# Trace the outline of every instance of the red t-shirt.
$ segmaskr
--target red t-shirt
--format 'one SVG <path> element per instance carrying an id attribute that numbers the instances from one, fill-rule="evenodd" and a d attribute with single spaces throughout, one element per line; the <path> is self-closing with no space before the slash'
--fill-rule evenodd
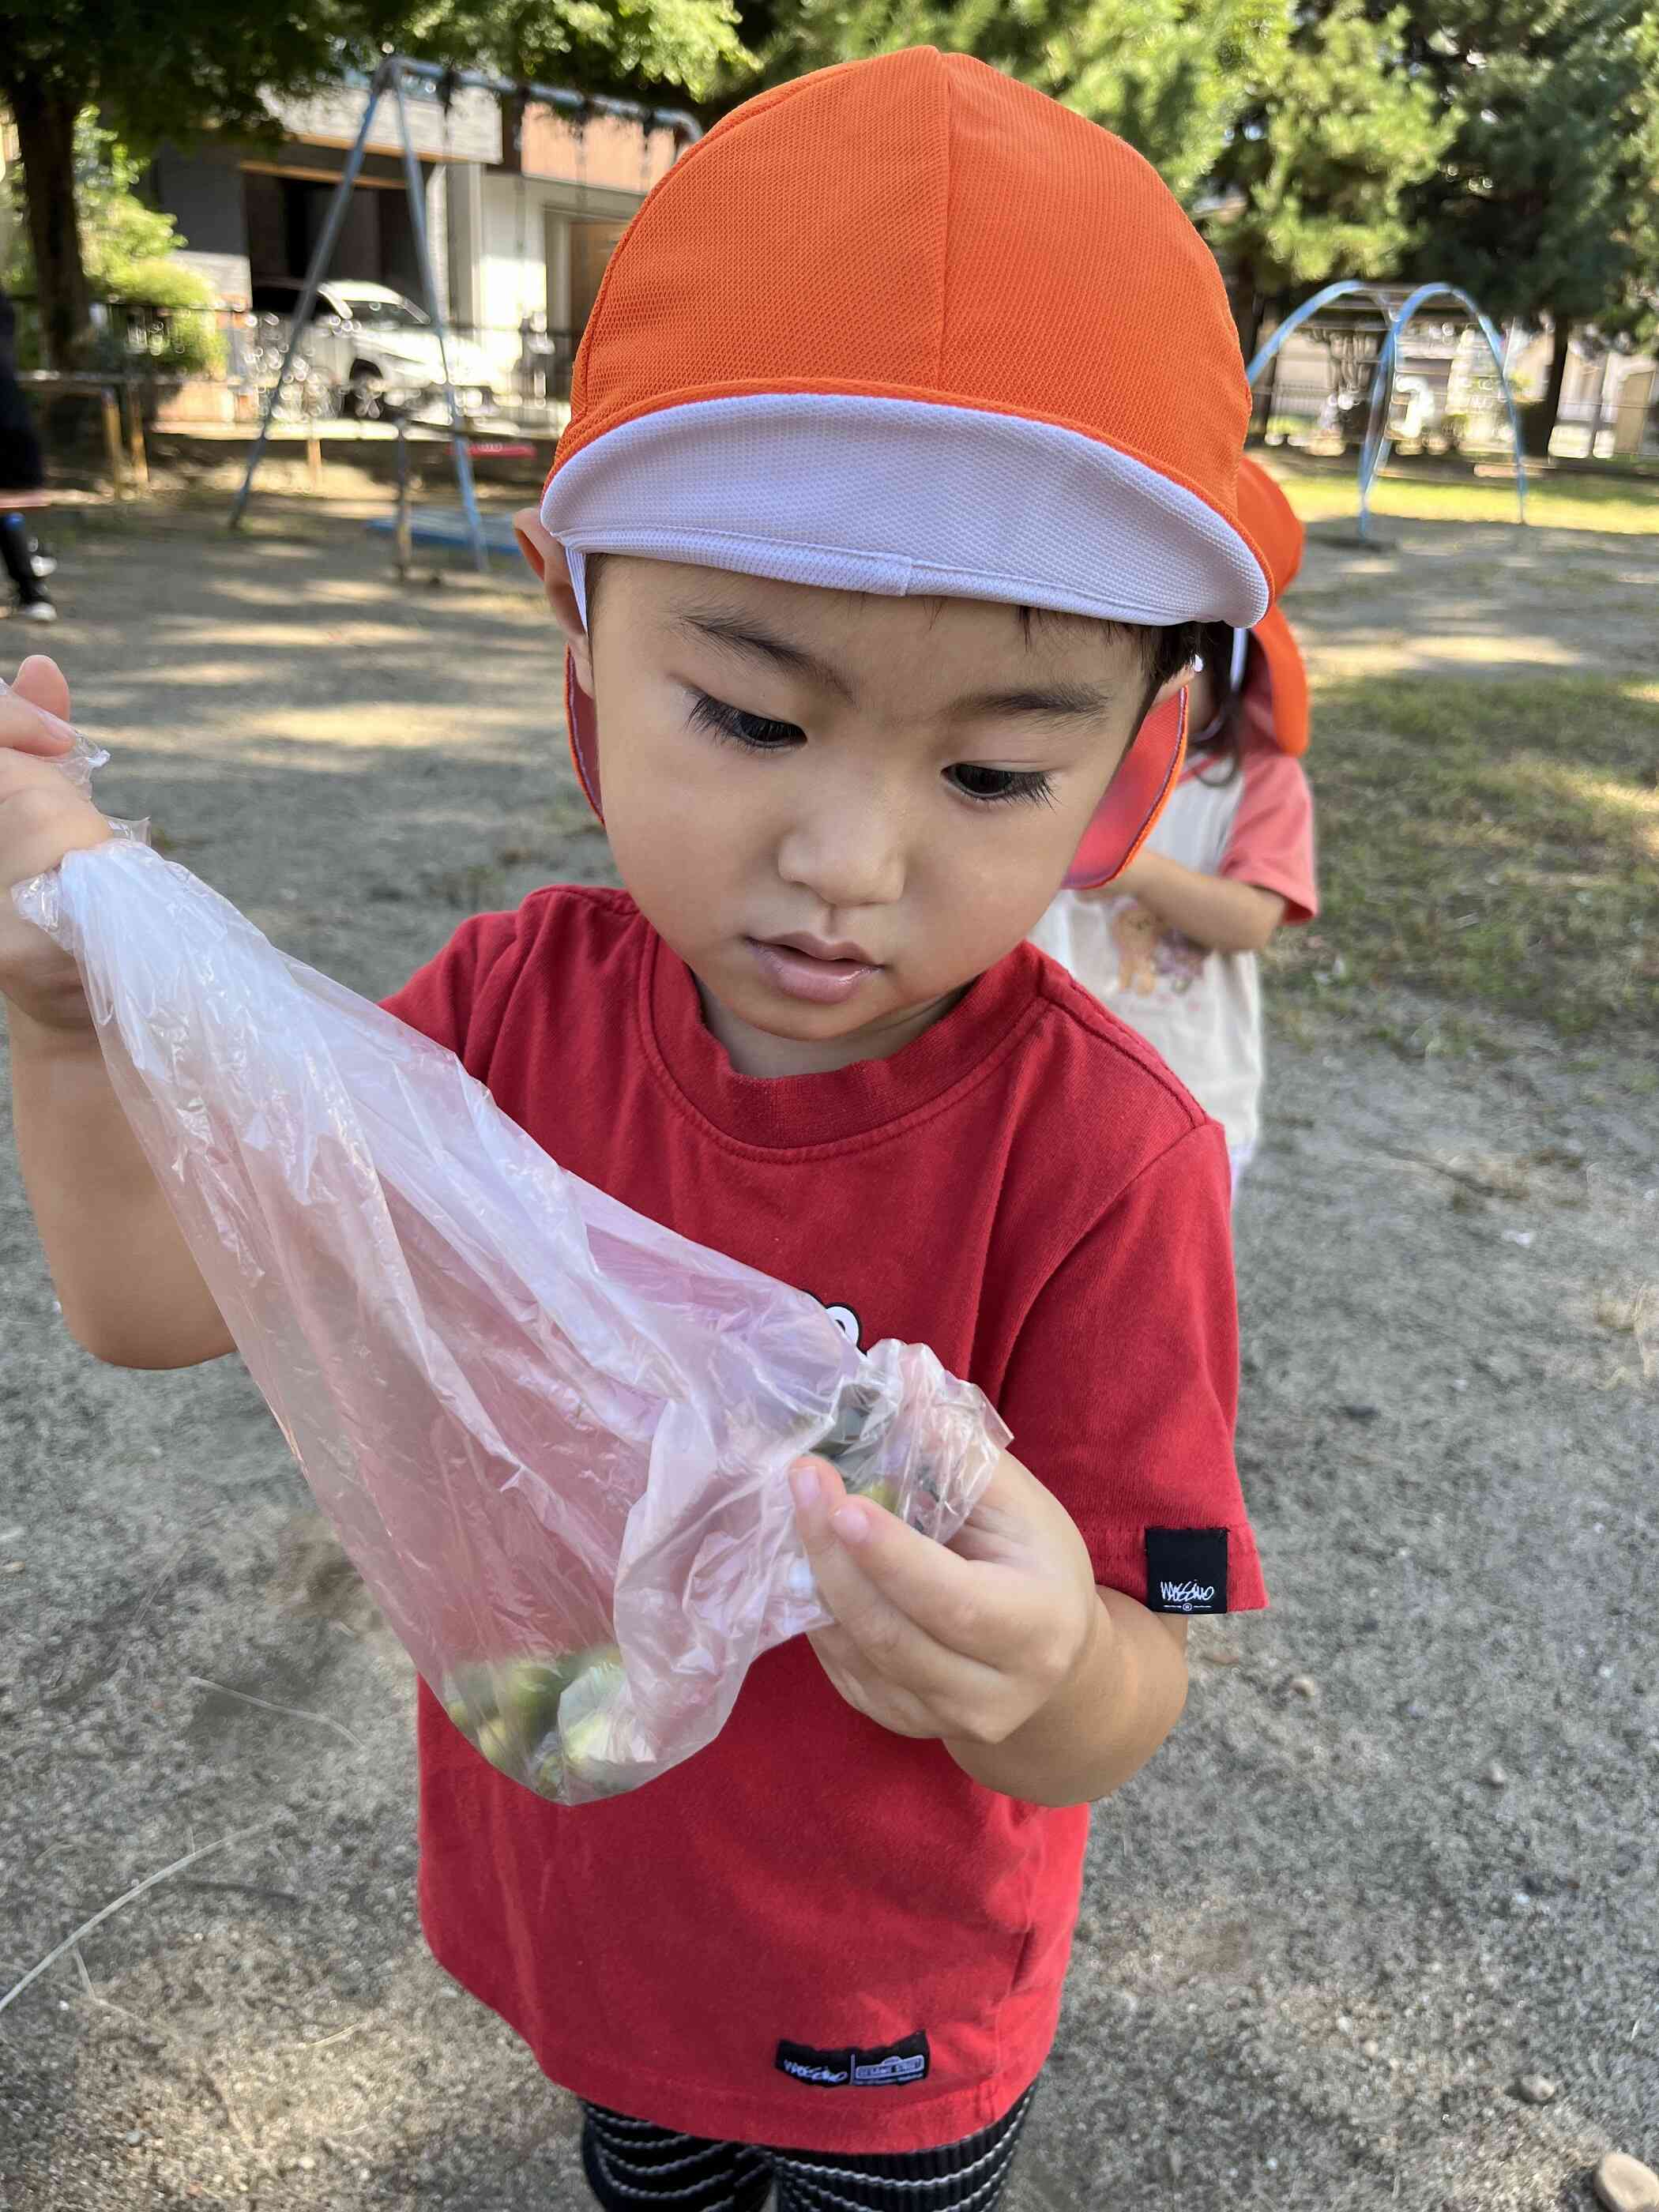
<path id="1" fill-rule="evenodd" d="M 1030 945 L 1014 951 L 904 1052 L 827 1074 L 765 1081 L 738 1075 L 702 1022 L 694 981 L 621 891 L 557 887 L 469 923 L 389 1006 L 459 1056 L 506 1111 L 566 1167 L 647 1215 L 845 1310 L 861 1341 L 918 1340 L 986 1391 L 1014 1430 L 1014 1449 L 1073 1514 L 1103 1583 L 1146 1596 L 1149 1530 L 1206 1529 L 1215 1609 L 1266 1602 L 1231 1455 L 1237 1351 L 1226 1159 L 1220 1136 L 1149 1049 Z M 849 1708 L 800 1638 L 757 1662 L 722 1734 L 701 1753 L 632 1795 L 574 1809 L 550 1806 L 483 1762 L 422 1686 L 419 1720 L 422 1913 L 438 1960 L 520 2033 L 549 2075 L 590 2100 L 696 2135 L 832 2151 L 916 2149 L 962 2138 L 1001 2114 L 1036 2075 L 1050 2045 L 1078 1900 L 1087 1809 L 1045 1810 L 980 1787 L 936 1744 L 893 1735 Z"/>

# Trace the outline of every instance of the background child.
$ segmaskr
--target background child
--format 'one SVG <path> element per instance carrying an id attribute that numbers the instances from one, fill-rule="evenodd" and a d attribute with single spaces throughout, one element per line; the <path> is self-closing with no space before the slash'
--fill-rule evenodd
<path id="1" fill-rule="evenodd" d="M 583 2154 L 595 2196 L 615 2212 L 785 2206 L 990 2211 L 1051 2042 L 1079 1897 L 1089 1803 L 1127 1780 L 1173 1727 L 1185 1695 L 1185 1616 L 1265 1601 L 1231 1450 L 1237 1358 L 1222 1136 L 1150 1052 L 1024 941 L 1089 830 L 1115 868 L 1146 830 L 1175 769 L 1165 702 L 1188 681 L 1197 623 L 1258 622 L 1269 599 L 1262 553 L 1236 517 L 1236 471 L 1249 405 L 1223 286 L 1209 254 L 1151 167 L 1097 127 L 969 60 L 922 50 L 836 70 L 762 95 L 712 131 L 659 185 L 613 256 L 577 365 L 571 422 L 542 507 L 518 519 L 568 643 L 571 741 L 627 890 L 558 886 L 471 923 L 393 1000 L 568 1169 L 685 1234 L 814 1292 L 856 1340 L 921 1340 L 996 1401 L 1018 1441 L 953 1546 L 934 1546 L 809 1462 L 795 1469 L 800 1532 L 834 1625 L 762 1656 L 716 1742 L 641 1790 L 574 1810 L 543 1802 L 483 1760 L 422 1686 L 419 1713 L 422 1918 L 434 1952 L 588 2107 Z M 0 902 L 0 946 L 24 1176 L 69 1326 L 102 1357 L 160 1366 L 216 1357 L 229 1340 L 113 1099 L 72 965 Z M 34 661 L 0 709 L 0 886 L 106 833 L 49 763 L 60 744 L 33 709 L 67 710 L 57 671 Z M 1103 1137 L 1080 1162 L 1074 1134 L 1088 1116 Z"/>
<path id="2" fill-rule="evenodd" d="M 5 507 L 5 492 L 39 492 L 45 483 L 44 461 L 39 438 L 15 371 L 15 310 L 9 295 L 0 287 L 0 562 L 15 588 L 16 613 L 33 623 L 55 622 L 58 611 L 43 580 L 55 565 L 40 556 L 25 513 Z"/>
<path id="3" fill-rule="evenodd" d="M 1125 869 L 1097 889 L 1064 889 L 1032 933 L 1034 940 L 1152 1043 L 1225 1131 L 1235 1183 L 1254 1154 L 1259 1133 L 1263 1054 L 1258 954 L 1282 923 L 1308 921 L 1316 911 L 1312 796 L 1299 762 L 1309 736 L 1308 687 L 1303 659 L 1278 603 L 1299 568 L 1304 533 L 1281 489 L 1265 471 L 1246 458 L 1239 469 L 1240 514 L 1273 575 L 1274 606 L 1249 631 L 1206 626 L 1200 670 L 1188 692 L 1188 742 L 1182 777 L 1146 842 Z"/>

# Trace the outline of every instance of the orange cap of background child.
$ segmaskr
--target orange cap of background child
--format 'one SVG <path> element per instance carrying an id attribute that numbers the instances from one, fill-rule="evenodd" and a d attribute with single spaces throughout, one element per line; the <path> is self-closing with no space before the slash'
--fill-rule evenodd
<path id="1" fill-rule="evenodd" d="M 1310 694 L 1306 665 L 1279 603 L 1300 569 L 1306 533 L 1278 483 L 1248 456 L 1241 460 L 1238 489 L 1241 519 L 1266 559 L 1273 593 L 1273 604 L 1251 630 L 1254 668 L 1247 667 L 1243 702 L 1248 726 L 1289 755 L 1299 757 L 1307 750 L 1310 735 Z"/>
<path id="2" fill-rule="evenodd" d="M 543 501 L 543 524 L 564 545 L 580 601 L 586 555 L 615 550 L 841 588 L 981 598 L 1138 623 L 1260 620 L 1270 597 L 1266 560 L 1238 510 L 1237 469 L 1250 403 L 1225 295 L 1214 260 L 1151 165 L 1099 126 L 969 58 L 917 48 L 819 72 L 757 96 L 717 125 L 659 182 L 614 252 L 576 359 L 571 414 Z M 1158 718 L 1149 718 L 1114 778 L 1102 824 L 1121 866 L 1149 827 L 1180 766 Z M 576 765 L 597 807 L 599 771 L 592 703 L 571 680 L 567 686 Z"/>
<path id="3" fill-rule="evenodd" d="M 1299 571 L 1306 533 L 1281 489 L 1259 464 L 1244 456 L 1239 463 L 1238 501 L 1241 518 L 1253 541 L 1264 554 L 1274 595 L 1273 605 L 1249 631 L 1250 644 L 1241 693 L 1240 712 L 1247 729 L 1296 757 L 1306 751 L 1310 732 L 1309 684 L 1304 662 L 1278 601 Z M 1108 795 L 1082 839 L 1066 881 L 1069 889 L 1098 889 L 1119 872 L 1132 854 L 1122 852 L 1121 827 Z M 1188 698 L 1185 691 L 1153 710 L 1136 738 L 1136 750 L 1152 759 L 1184 755 Z"/>

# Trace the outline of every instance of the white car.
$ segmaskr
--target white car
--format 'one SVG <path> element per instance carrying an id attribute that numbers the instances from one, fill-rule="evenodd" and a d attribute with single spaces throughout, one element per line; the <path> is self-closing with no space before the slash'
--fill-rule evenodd
<path id="1" fill-rule="evenodd" d="M 310 372 L 338 392 L 342 411 L 369 420 L 419 407 L 441 388 L 442 371 L 437 334 L 424 311 L 390 287 L 363 280 L 331 280 L 319 286 L 300 349 Z M 489 411 L 495 404 L 485 358 L 473 343 L 447 332 L 446 340 L 450 372 L 461 407 L 469 411 Z M 255 284 L 250 302 L 255 315 L 290 324 L 303 288 L 297 281 Z"/>

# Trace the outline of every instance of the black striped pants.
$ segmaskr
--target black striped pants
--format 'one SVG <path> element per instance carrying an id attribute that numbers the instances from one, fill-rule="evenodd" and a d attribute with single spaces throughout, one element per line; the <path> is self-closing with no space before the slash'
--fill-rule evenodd
<path id="1" fill-rule="evenodd" d="M 584 2102 L 583 2161 L 589 2185 L 605 2212 L 648 2212 L 659 2205 L 672 2212 L 760 2212 L 775 2184 L 777 2212 L 991 2212 L 1001 2201 L 1011 2164 L 1034 2091 L 1033 2087 L 1000 2119 L 974 2136 L 939 2149 L 894 2154 L 814 2153 L 698 2139 Z"/>

